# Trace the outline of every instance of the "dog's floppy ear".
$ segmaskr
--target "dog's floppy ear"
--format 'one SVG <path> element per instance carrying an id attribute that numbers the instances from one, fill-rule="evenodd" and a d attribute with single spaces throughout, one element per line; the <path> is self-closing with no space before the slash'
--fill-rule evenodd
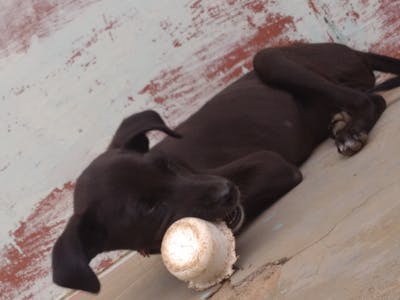
<path id="1" fill-rule="evenodd" d="M 93 293 L 98 293 L 100 289 L 100 283 L 97 277 L 89 265 L 91 257 L 90 258 L 82 242 L 82 236 L 80 232 L 82 221 L 82 217 L 78 215 L 73 215 L 70 219 L 64 231 L 55 244 L 52 253 L 52 262 L 53 282 L 61 286 L 73 289 L 78 289 Z"/>
<path id="2" fill-rule="evenodd" d="M 133 115 L 125 119 L 121 124 L 117 130 L 109 147 L 110 148 L 124 148 L 136 151 L 142 153 L 149 151 L 149 142 L 146 133 L 152 130 L 159 130 L 173 137 L 180 138 L 181 136 L 169 128 L 164 122 L 158 113 L 152 110 L 148 110 Z"/>

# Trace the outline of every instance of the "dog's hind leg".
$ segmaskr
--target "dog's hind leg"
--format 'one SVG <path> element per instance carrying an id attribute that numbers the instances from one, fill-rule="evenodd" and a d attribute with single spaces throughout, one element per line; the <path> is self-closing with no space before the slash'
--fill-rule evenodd
<path id="1" fill-rule="evenodd" d="M 339 152 L 346 156 L 350 156 L 358 152 L 365 145 L 368 134 L 386 107 L 385 101 L 381 96 L 369 94 L 361 90 L 346 86 L 345 83 L 340 83 L 328 79 L 330 74 L 334 68 L 331 63 L 327 65 L 327 76 L 320 75 L 322 71 L 318 73 L 309 68 L 313 61 L 312 55 L 318 55 L 318 48 L 309 48 L 313 50 L 308 57 L 292 55 L 288 55 L 288 51 L 276 48 L 262 50 L 258 53 L 253 60 L 254 70 L 261 80 L 267 84 L 283 89 L 292 93 L 302 99 L 313 98 L 325 102 L 328 107 L 332 107 L 333 112 L 345 111 L 352 117 L 343 128 L 342 128 L 335 133 L 335 142 Z M 346 47 L 335 45 L 335 50 L 337 55 L 343 58 L 342 64 L 353 63 L 355 69 L 354 73 L 358 73 L 365 68 L 366 72 L 369 72 L 368 66 L 363 65 L 363 61 L 356 52 Z M 354 59 L 360 59 L 359 63 L 354 64 Z M 287 48 L 291 51 L 296 51 L 296 48 L 292 49 Z M 326 52 L 321 55 L 326 57 Z M 322 47 L 320 51 L 325 51 Z M 316 59 L 321 61 L 321 58 Z"/>

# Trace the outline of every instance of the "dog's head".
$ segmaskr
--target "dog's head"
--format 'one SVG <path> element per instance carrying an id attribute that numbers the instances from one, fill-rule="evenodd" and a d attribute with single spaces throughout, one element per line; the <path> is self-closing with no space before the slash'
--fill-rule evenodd
<path id="1" fill-rule="evenodd" d="M 149 150 L 149 142 L 145 134 L 151 130 L 160 130 L 172 137 L 179 138 L 178 134 L 167 127 L 158 114 L 153 111 L 145 111 L 125 119 L 117 131 L 107 151 L 94 160 L 84 171 L 78 179 L 74 193 L 74 213 L 54 247 L 52 260 L 53 276 L 54 282 L 62 286 L 97 293 L 101 286 L 95 274 L 89 266 L 90 260 L 100 252 L 121 249 L 132 249 L 148 254 L 159 253 L 162 237 L 169 225 L 176 220 L 185 217 L 197 217 L 212 221 L 224 218 L 228 212 L 236 206 L 239 198 L 237 188 L 223 177 L 198 173 L 177 158 L 170 157 L 165 153 Z"/>

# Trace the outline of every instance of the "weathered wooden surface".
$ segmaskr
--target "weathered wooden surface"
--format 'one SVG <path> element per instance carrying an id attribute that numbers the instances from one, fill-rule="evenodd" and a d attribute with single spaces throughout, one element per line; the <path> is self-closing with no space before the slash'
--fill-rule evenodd
<path id="1" fill-rule="evenodd" d="M 285 44 L 295 41 L 335 41 L 400 57 L 400 2 L 396 0 L 355 0 L 351 1 L 305 0 L 284 1 L 262 0 L 245 1 L 235 0 L 168 0 L 162 1 L 62 0 L 3 0 L 0 5 L 0 116 L 1 120 L 0 175 L 1 188 L 0 197 L 0 299 L 41 299 L 56 298 L 66 291 L 51 284 L 49 253 L 55 238 L 60 234 L 71 211 L 71 197 L 75 180 L 84 166 L 103 150 L 116 127 L 123 117 L 145 108 L 153 108 L 160 112 L 172 126 L 181 122 L 219 90 L 251 68 L 251 57 L 260 48 L 271 45 Z M 123 252 L 97 258 L 96 268 L 100 271 L 109 267 Z M 153 141 L 159 140 L 160 136 L 154 136 Z M 386 152 L 383 145 L 379 151 Z"/>

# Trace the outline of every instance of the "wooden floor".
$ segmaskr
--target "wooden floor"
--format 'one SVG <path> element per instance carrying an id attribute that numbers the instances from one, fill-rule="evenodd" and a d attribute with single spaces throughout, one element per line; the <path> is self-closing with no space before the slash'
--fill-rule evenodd
<path id="1" fill-rule="evenodd" d="M 251 69 L 251 57 L 257 50 L 267 46 L 287 44 L 296 41 L 335 41 L 361 49 L 400 57 L 400 0 L 295 0 L 291 1 L 255 0 L 165 0 L 161 1 L 101 0 L 3 0 L 0 4 L 0 116 L 1 120 L 0 175 L 0 299 L 57 299 L 69 292 L 51 283 L 50 262 L 51 247 L 72 211 L 72 195 L 75 179 L 86 165 L 103 150 L 122 118 L 134 112 L 149 108 L 159 111 L 171 126 L 178 124 L 229 83 Z M 332 194 L 346 202 L 347 196 L 355 201 L 343 207 L 342 214 L 330 214 L 332 207 L 309 200 L 321 217 L 310 222 L 310 240 L 297 239 L 294 234 L 307 235 L 286 224 L 274 223 L 279 236 L 267 235 L 256 249 L 263 249 L 263 256 L 252 246 L 241 253 L 244 271 L 234 276 L 239 282 L 258 267 L 280 257 L 269 253 L 284 243 L 290 257 L 306 241 L 311 243 L 331 231 L 340 230 L 336 217 L 345 217 L 348 209 L 355 210 L 368 195 L 380 195 L 379 190 L 386 186 L 386 173 L 398 176 L 398 145 L 392 135 L 396 136 L 399 124 L 395 104 L 382 119 L 370 146 L 359 157 L 346 161 L 338 159 L 329 142 L 304 166 L 307 176 L 322 186 L 319 194 L 311 193 L 307 178 L 299 188 L 306 199 L 326 198 L 322 188 L 342 187 L 342 194 Z M 149 299 L 161 291 L 172 300 L 177 295 L 200 296 L 189 291 L 167 274 L 156 257 L 144 261 L 123 251 L 99 256 L 93 264 L 98 272 L 105 270 L 110 274 L 131 274 L 105 284 L 104 293 L 108 292 L 107 285 L 124 284 L 119 291 L 121 299 L 132 299 L 132 292 L 140 299 Z M 347 282 L 336 280 L 344 269 L 333 269 L 328 265 L 315 269 L 296 268 L 295 262 L 313 266 L 311 262 L 296 257 L 283 266 L 279 286 L 286 288 L 287 299 L 300 295 L 300 283 L 312 288 L 316 274 L 328 272 L 335 284 L 320 283 L 322 287 L 339 289 Z M 353 244 L 345 244 L 349 252 L 336 261 L 339 265 L 348 266 L 361 255 L 358 251 L 359 239 L 374 235 L 373 224 L 380 224 L 390 232 L 392 223 L 379 223 L 378 216 L 360 213 L 356 220 L 365 222 L 363 237 L 354 234 Z M 390 195 L 398 195 L 395 185 L 389 185 L 382 196 L 389 217 L 394 220 L 399 216 Z M 373 291 L 377 296 L 398 291 L 395 281 L 377 285 Z M 283 199 L 279 213 L 286 214 L 285 203 L 293 200 L 295 192 Z M 381 245 L 387 245 L 398 246 L 396 236 L 389 236 Z M 311 281 L 300 280 L 297 287 L 290 283 L 294 275 Z M 368 267 L 381 262 L 377 257 L 369 256 Z M 123 256 L 118 266 L 128 271 L 115 273 L 115 263 Z M 327 182 L 317 182 L 325 173 L 332 178 Z M 394 270 L 398 260 L 393 259 L 387 270 Z M 393 253 L 383 249 L 380 255 L 392 257 Z M 147 278 L 157 278 L 157 283 L 150 286 Z M 229 286 L 218 297 L 229 296 Z M 382 249 L 377 245 L 368 244 L 369 249 Z M 239 248 L 249 241 L 244 237 L 239 244 Z M 367 282 L 361 275 L 358 287 Z M 319 257 L 332 256 L 331 252 L 325 252 Z M 348 273 L 353 281 L 359 274 Z M 153 143 L 162 137 L 153 135 Z M 273 210 L 265 214 L 267 221 Z M 322 230 L 313 233 L 314 227 Z M 318 169 L 321 162 L 325 169 Z"/>

